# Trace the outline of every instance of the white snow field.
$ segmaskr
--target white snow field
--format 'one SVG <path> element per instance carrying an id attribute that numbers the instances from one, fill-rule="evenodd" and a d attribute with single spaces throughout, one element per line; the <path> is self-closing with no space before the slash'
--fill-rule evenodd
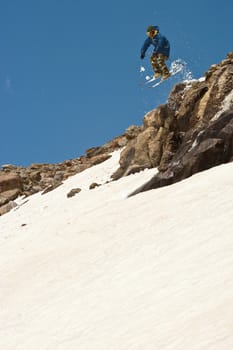
<path id="1" fill-rule="evenodd" d="M 127 195 L 153 176 L 157 170 L 153 169 L 127 177 L 115 182 L 105 183 L 118 165 L 119 153 L 115 152 L 112 158 L 69 179 L 60 187 L 45 195 L 37 194 L 29 198 L 28 202 L 0 218 L 0 350 L 173 350 L 233 350 L 233 163 L 216 167 L 171 186 L 149 191 L 127 199 Z M 66 195 L 74 186 L 84 189 L 74 197 L 68 199 Z M 87 189 L 93 181 L 105 184 L 93 190 Z"/>

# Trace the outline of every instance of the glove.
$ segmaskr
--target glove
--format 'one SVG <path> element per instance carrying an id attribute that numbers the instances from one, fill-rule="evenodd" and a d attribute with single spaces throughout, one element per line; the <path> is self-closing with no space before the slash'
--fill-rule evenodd
<path id="1" fill-rule="evenodd" d="M 141 54 L 140 58 L 143 59 L 144 59 L 145 55 L 146 54 Z"/>

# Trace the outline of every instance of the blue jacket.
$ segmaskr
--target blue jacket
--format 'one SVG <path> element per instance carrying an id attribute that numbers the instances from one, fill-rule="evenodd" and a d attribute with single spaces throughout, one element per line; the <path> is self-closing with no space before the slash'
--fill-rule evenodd
<path id="1" fill-rule="evenodd" d="M 154 46 L 153 53 L 156 54 L 160 53 L 164 54 L 167 58 L 169 58 L 170 52 L 170 44 L 167 38 L 161 34 L 159 32 L 159 28 L 158 26 L 154 26 L 154 29 L 158 31 L 158 34 L 153 38 L 148 37 L 145 41 L 141 49 L 141 55 L 143 55 L 144 56 L 146 52 L 150 45 L 152 45 Z"/>

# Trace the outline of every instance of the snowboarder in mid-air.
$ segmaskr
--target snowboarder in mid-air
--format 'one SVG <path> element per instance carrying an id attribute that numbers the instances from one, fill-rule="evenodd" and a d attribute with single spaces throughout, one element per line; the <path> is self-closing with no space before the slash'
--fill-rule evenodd
<path id="1" fill-rule="evenodd" d="M 147 29 L 147 35 L 148 37 L 145 41 L 141 49 L 141 59 L 144 59 L 145 55 L 146 52 L 150 45 L 153 45 L 154 47 L 152 54 L 150 58 L 150 61 L 154 71 L 154 79 L 161 78 L 163 81 L 171 76 L 171 74 L 165 62 L 169 57 L 170 51 L 170 44 L 167 38 L 161 34 L 160 34 L 158 26 L 149 26 Z"/>

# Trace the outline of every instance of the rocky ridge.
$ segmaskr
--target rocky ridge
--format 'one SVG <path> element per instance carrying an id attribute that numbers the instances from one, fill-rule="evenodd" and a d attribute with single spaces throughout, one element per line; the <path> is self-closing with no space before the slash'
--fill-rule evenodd
<path id="1" fill-rule="evenodd" d="M 5 164 L 0 171 L 0 216 L 16 205 L 14 201 L 18 196 L 28 196 L 37 192 L 47 193 L 63 183 L 65 179 L 109 158 L 111 152 L 122 147 L 119 168 L 111 177 L 115 180 L 147 168 L 158 167 L 159 173 L 150 181 L 134 193 L 171 184 L 201 171 L 222 163 L 233 161 L 233 53 L 229 53 L 223 61 L 216 65 L 211 66 L 203 79 L 176 84 L 169 95 L 168 102 L 147 113 L 144 117 L 142 126 L 130 126 L 123 135 L 119 136 L 102 146 L 88 149 L 85 155 L 75 159 L 69 160 L 56 164 L 33 164 L 28 167 L 23 167 Z"/>
<path id="2" fill-rule="evenodd" d="M 117 137 L 100 147 L 96 147 L 88 149 L 85 155 L 80 157 L 55 164 L 32 164 L 28 167 L 17 166 L 9 164 L 2 165 L 2 169 L 0 171 L 0 215 L 4 214 L 16 206 L 15 200 L 20 196 L 27 197 L 38 192 L 45 194 L 60 186 L 67 178 L 85 170 L 92 166 L 100 163 L 108 159 L 114 150 L 124 147 L 127 143 L 140 128 L 136 127 L 129 127 L 123 135 Z M 93 188 L 98 185 L 90 184 L 90 188 Z"/>

